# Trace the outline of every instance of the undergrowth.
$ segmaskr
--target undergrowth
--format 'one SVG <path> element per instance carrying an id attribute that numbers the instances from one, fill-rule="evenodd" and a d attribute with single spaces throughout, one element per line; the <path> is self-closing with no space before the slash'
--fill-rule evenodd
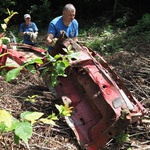
<path id="1" fill-rule="evenodd" d="M 150 14 L 144 14 L 142 18 L 139 20 L 137 22 L 134 26 L 126 26 L 126 25 L 122 27 L 123 22 L 123 18 L 119 20 L 118 18 L 116 21 L 116 22 L 105 24 L 107 25 L 102 26 L 102 27 L 97 25 L 97 26 L 94 25 L 89 27 L 85 27 L 86 30 L 82 29 L 78 30 L 80 31 L 79 37 L 82 39 L 86 38 L 85 42 L 86 46 L 87 46 L 94 50 L 98 52 L 102 55 L 110 55 L 115 52 L 123 51 L 124 49 L 129 50 L 131 50 L 132 47 L 136 46 L 136 44 L 144 42 L 150 42 L 150 32 L 149 28 L 150 24 Z M 118 21 L 121 21 L 121 25 L 119 28 L 118 23 L 119 25 Z"/>

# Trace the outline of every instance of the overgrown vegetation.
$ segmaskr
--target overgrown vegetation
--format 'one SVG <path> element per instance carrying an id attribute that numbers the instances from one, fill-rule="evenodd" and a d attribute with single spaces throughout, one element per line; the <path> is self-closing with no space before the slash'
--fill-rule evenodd
<path id="1" fill-rule="evenodd" d="M 140 42 L 144 41 L 145 42 L 149 42 L 150 40 L 150 33 L 149 29 L 150 23 L 150 14 L 144 14 L 142 18 L 136 22 L 138 23 L 133 26 L 128 26 L 123 28 L 114 26 L 117 25 L 114 23 L 105 25 L 105 27 L 100 28 L 97 26 L 92 26 L 85 30 L 82 29 L 80 35 L 81 39 L 85 37 L 86 37 L 86 45 L 94 50 L 99 52 L 102 55 L 107 55 L 116 52 L 125 50 L 122 48 L 126 46 L 126 50 L 130 50 L 137 42 L 138 39 L 143 40 L 138 42 Z"/>
<path id="2" fill-rule="evenodd" d="M 59 112 L 59 114 L 52 113 L 52 114 L 45 118 L 40 118 L 45 114 L 41 112 L 31 112 L 27 111 L 23 112 L 20 116 L 20 120 L 13 117 L 8 111 L 4 110 L 0 110 L 0 134 L 2 134 L 5 132 L 13 132 L 14 134 L 14 140 L 16 144 L 20 144 L 19 143 L 20 138 L 23 142 L 25 142 L 28 148 L 29 149 L 30 149 L 28 145 L 28 141 L 31 137 L 32 135 L 33 125 L 38 123 L 41 122 L 45 124 L 56 125 L 55 122 L 57 119 L 58 121 L 60 117 L 70 116 L 72 111 L 71 109 L 74 107 L 69 107 L 68 103 L 66 103 L 65 106 L 61 105 L 55 105 L 57 109 Z"/>

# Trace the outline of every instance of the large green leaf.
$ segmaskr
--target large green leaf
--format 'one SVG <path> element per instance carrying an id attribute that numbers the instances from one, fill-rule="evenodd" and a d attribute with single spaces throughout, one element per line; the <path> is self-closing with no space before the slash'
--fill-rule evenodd
<path id="1" fill-rule="evenodd" d="M 20 123 L 20 121 L 15 118 L 12 118 L 12 123 L 11 127 L 7 128 L 6 129 L 7 132 L 15 130 L 16 126 L 17 128 L 18 123 Z"/>
<path id="2" fill-rule="evenodd" d="M 63 62 L 66 68 L 70 65 L 69 61 L 67 60 L 63 60 Z"/>
<path id="3" fill-rule="evenodd" d="M 36 58 L 36 59 L 31 60 L 26 63 L 25 66 L 30 65 L 35 63 L 39 64 L 43 64 L 43 62 L 40 58 Z"/>
<path id="4" fill-rule="evenodd" d="M 73 58 L 78 60 L 78 56 L 82 53 L 80 52 L 74 52 L 76 53 L 71 53 L 65 57 L 69 58 L 67 59 L 73 59 Z"/>
<path id="5" fill-rule="evenodd" d="M 28 139 L 31 138 L 32 134 L 32 125 L 28 122 L 22 122 L 18 123 L 18 124 L 15 130 L 15 135 L 16 135 L 26 143 L 28 143 Z"/>
<path id="6" fill-rule="evenodd" d="M 30 65 L 26 66 L 27 70 L 31 72 L 32 73 L 36 73 L 35 66 L 33 65 Z"/>
<path id="7" fill-rule="evenodd" d="M 25 121 L 25 117 L 27 114 L 31 114 L 31 112 L 30 111 L 26 111 L 22 113 L 21 112 L 20 118 L 21 116 L 22 121 Z"/>
<path id="8" fill-rule="evenodd" d="M 4 122 L 1 122 L 0 125 L 0 134 L 2 134 L 6 129 L 7 128 Z"/>
<path id="9" fill-rule="evenodd" d="M 23 68 L 23 66 L 20 66 L 20 67 L 13 69 L 9 71 L 8 70 L 8 74 L 7 72 L 5 79 L 6 77 L 6 82 L 8 82 L 16 78 L 17 78 L 18 75 Z"/>
<path id="10" fill-rule="evenodd" d="M 31 121 L 31 125 L 32 124 L 44 114 L 45 113 L 37 112 L 31 112 L 27 111 L 21 114 L 21 118 L 24 120 Z"/>
<path id="11" fill-rule="evenodd" d="M 11 127 L 12 123 L 12 118 L 13 118 L 11 114 L 10 116 L 10 113 L 5 110 L 0 110 L 0 123 L 4 123 L 8 128 Z"/>
<path id="12" fill-rule="evenodd" d="M 51 62 L 57 61 L 55 59 L 55 58 L 48 54 L 47 53 L 46 58 L 47 60 Z"/>
<path id="13" fill-rule="evenodd" d="M 65 62 L 57 62 L 55 65 L 55 67 L 57 71 L 58 75 L 60 75 L 64 76 L 64 71 L 66 68 L 65 64 L 63 63 Z"/>

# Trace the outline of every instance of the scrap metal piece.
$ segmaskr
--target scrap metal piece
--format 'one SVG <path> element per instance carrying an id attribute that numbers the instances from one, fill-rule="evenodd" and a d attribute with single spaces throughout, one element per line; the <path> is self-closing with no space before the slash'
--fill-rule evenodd
<path id="1" fill-rule="evenodd" d="M 65 48 L 67 44 L 71 44 L 74 49 L 79 52 L 78 60 L 74 60 L 70 62 L 70 66 L 66 70 L 67 77 L 58 77 L 59 83 L 55 88 L 57 92 L 58 96 L 62 97 L 64 96 L 71 101 L 71 104 L 74 108 L 72 114 L 70 118 L 66 117 L 66 121 L 70 127 L 71 127 L 75 134 L 79 143 L 83 149 L 85 148 L 89 150 L 97 150 L 104 147 L 107 142 L 118 133 L 124 130 L 128 125 L 137 123 L 144 115 L 147 111 L 136 99 L 130 92 L 126 87 L 121 80 L 117 75 L 109 66 L 105 60 L 97 53 L 90 49 L 84 46 L 78 46 L 78 44 L 73 42 L 68 43 L 69 39 L 65 44 L 65 39 L 62 43 L 62 37 L 60 46 L 59 44 L 59 38 L 55 48 L 54 54 L 61 53 L 61 46 L 63 49 L 63 43 Z M 59 50 L 56 49 L 59 47 Z"/>
<path id="2" fill-rule="evenodd" d="M 106 143 L 118 133 L 124 130 L 128 125 L 138 123 L 141 119 L 147 112 L 140 102 L 135 98 L 123 83 L 116 73 L 112 70 L 104 59 L 96 52 L 92 50 L 85 46 L 81 46 L 76 43 L 71 39 L 69 39 L 63 34 L 58 40 L 52 54 L 54 56 L 59 53 L 64 54 L 63 48 L 68 47 L 70 43 L 75 52 L 78 51 L 79 53 L 78 60 L 70 60 L 70 65 L 65 71 L 66 77 L 58 77 L 58 84 L 55 88 L 58 97 L 62 99 L 64 103 L 69 102 L 70 106 L 73 106 L 73 111 L 70 117 L 66 117 L 66 121 L 70 127 L 71 127 L 75 134 L 79 143 L 83 149 L 93 150 L 97 150 L 104 147 Z M 3 45 L 0 48 L 0 53 L 3 57 L 0 57 L 0 66 L 5 65 L 8 56 L 15 61 L 20 65 L 30 60 L 24 56 L 25 52 L 22 52 L 11 49 L 9 49 Z M 45 58 L 45 50 L 35 47 L 24 44 L 11 43 L 10 46 L 19 46 L 22 48 L 26 48 L 33 51 L 41 56 L 41 58 Z M 42 77 L 48 81 L 44 81 L 50 84 L 51 80 L 47 78 Z"/>

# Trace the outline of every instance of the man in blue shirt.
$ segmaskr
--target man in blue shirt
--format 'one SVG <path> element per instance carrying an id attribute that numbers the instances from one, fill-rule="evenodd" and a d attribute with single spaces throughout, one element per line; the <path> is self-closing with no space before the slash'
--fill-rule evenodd
<path id="1" fill-rule="evenodd" d="M 46 38 L 47 42 L 48 47 L 49 45 L 48 50 L 50 54 L 53 49 L 54 41 L 55 38 L 59 38 L 60 34 L 60 31 L 63 30 L 65 31 L 67 36 L 70 38 L 72 38 L 75 42 L 79 39 L 77 39 L 78 33 L 78 23 L 76 19 L 75 18 L 76 11 L 75 7 L 71 4 L 66 4 L 63 9 L 62 16 L 57 17 L 52 20 L 49 25 L 48 29 L 47 40 Z"/>
<path id="2" fill-rule="evenodd" d="M 35 23 L 33 22 L 31 22 L 31 16 L 29 14 L 25 14 L 24 17 L 25 23 L 22 23 L 20 26 L 20 32 L 21 36 L 25 37 L 24 38 L 23 43 L 28 44 L 34 46 L 36 46 L 37 42 L 36 44 L 36 40 L 38 33 L 38 29 Z"/>

